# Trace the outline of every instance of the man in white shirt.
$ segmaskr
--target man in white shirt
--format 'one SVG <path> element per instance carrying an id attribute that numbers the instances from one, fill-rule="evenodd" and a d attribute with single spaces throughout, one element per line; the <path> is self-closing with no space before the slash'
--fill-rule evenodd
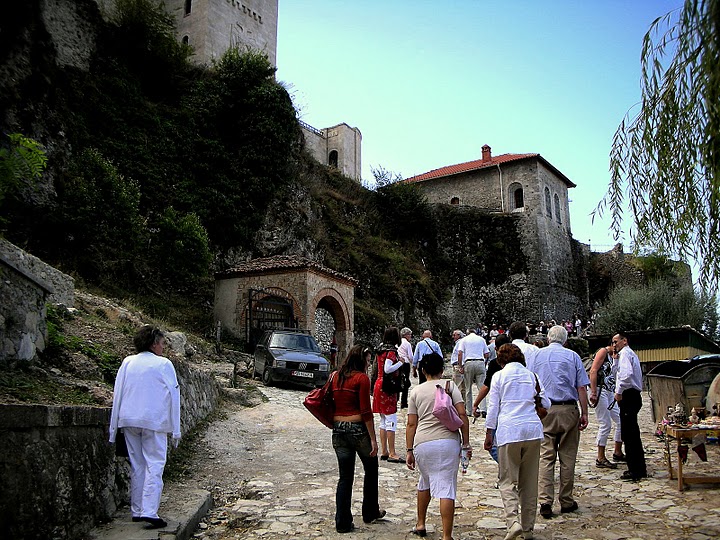
<path id="1" fill-rule="evenodd" d="M 638 357 L 629 346 L 627 337 L 624 333 L 620 332 L 613 337 L 612 342 L 616 351 L 619 351 L 618 370 L 616 377 L 615 398 L 620 407 L 621 438 L 624 444 L 628 470 L 622 475 L 620 479 L 635 481 L 647 477 L 647 470 L 637 417 L 642 405 L 641 393 L 642 387 L 642 373 Z"/>
<path id="2" fill-rule="evenodd" d="M 410 372 L 413 355 L 413 351 L 412 346 L 409 340 L 412 338 L 412 332 L 410 328 L 405 327 L 400 330 L 401 340 L 401 344 L 398 348 L 398 354 L 404 363 L 400 370 L 400 375 L 405 381 L 404 388 L 400 396 L 401 405 L 400 406 L 401 409 L 407 408 L 408 404 L 408 394 L 410 387 Z"/>
<path id="3" fill-rule="evenodd" d="M 544 439 L 541 448 L 539 490 L 540 514 L 546 519 L 551 518 L 555 491 L 554 486 L 555 462 L 560 459 L 558 496 L 562 513 L 574 512 L 579 507 L 573 497 L 574 473 L 581 431 L 588 426 L 588 414 L 587 387 L 590 382 L 582 361 L 577 353 L 564 347 L 568 334 L 566 329 L 557 325 L 550 328 L 548 335 L 549 345 L 539 350 L 527 363 L 527 368 L 536 373 L 543 388 L 551 403 L 547 416 L 543 420 Z M 578 400 L 581 404 L 578 412 Z"/>
<path id="4" fill-rule="evenodd" d="M 464 374 L 465 386 L 465 404 L 473 404 L 472 391 L 472 385 L 476 384 L 479 392 L 484 383 L 486 374 L 486 368 L 485 361 L 491 355 L 485 339 L 475 333 L 475 329 L 469 330 L 468 335 L 459 342 L 458 351 L 458 360 L 457 364 L 459 372 Z M 479 404 L 478 409 L 484 417 L 487 409 L 485 399 Z"/>
<path id="5" fill-rule="evenodd" d="M 455 343 L 455 345 L 451 357 L 451 364 L 453 368 L 453 381 L 458 387 L 462 395 L 465 396 L 465 386 L 464 375 L 460 370 L 458 366 L 458 353 L 460 341 L 464 338 L 466 334 L 460 330 L 458 328 L 452 332 L 452 337 Z"/>
<path id="6" fill-rule="evenodd" d="M 527 343 L 525 340 L 527 336 L 527 326 L 521 322 L 513 322 L 509 328 L 509 333 L 512 339 L 512 343 L 520 348 L 525 358 L 526 365 L 533 360 L 539 349 L 537 346 Z"/>

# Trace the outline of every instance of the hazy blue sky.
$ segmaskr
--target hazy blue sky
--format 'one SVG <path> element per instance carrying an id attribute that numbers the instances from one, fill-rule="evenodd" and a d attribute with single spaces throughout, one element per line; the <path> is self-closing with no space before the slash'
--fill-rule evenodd
<path id="1" fill-rule="evenodd" d="M 490 144 L 493 155 L 508 153 L 539 153 L 578 185 L 569 192 L 572 236 L 601 252 L 613 246 L 607 220 L 591 225 L 590 213 L 605 193 L 609 177 L 608 164 L 612 137 L 626 112 L 638 103 L 640 92 L 640 56 L 643 37 L 654 19 L 683 4 L 680 0 L 471 1 L 329 0 L 279 0 L 277 79 L 288 85 L 302 120 L 320 129 L 344 122 L 361 130 L 363 181 L 372 181 L 371 167 L 381 166 L 406 178 L 440 167 L 481 158 L 481 145 Z"/>

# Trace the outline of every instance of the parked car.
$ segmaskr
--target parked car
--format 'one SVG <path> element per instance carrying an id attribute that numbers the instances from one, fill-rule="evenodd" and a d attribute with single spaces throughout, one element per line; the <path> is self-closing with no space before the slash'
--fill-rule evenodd
<path id="1" fill-rule="evenodd" d="M 271 385 L 275 382 L 286 381 L 317 386 L 323 386 L 328 378 L 330 369 L 328 360 L 322 355 L 320 347 L 314 337 L 305 331 L 293 329 L 267 330 L 256 346 L 254 354 L 253 377 L 262 376 L 263 382 L 267 385 Z"/>

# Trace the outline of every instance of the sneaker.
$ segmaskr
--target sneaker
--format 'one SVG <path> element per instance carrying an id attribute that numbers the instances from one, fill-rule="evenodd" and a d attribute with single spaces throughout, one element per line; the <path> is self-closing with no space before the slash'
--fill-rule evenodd
<path id="1" fill-rule="evenodd" d="M 607 458 L 603 458 L 602 460 L 596 459 L 596 467 L 600 468 L 615 469 L 617 468 L 617 464 L 615 463 L 610 462 Z"/>
<path id="2" fill-rule="evenodd" d="M 509 529 L 503 540 L 511 540 L 519 537 L 522 533 L 522 527 L 516 520 Z"/>
<path id="3" fill-rule="evenodd" d="M 541 504 L 540 507 L 540 512 L 539 512 L 542 517 L 546 519 L 550 519 L 552 516 L 552 505 L 550 504 Z"/>
<path id="4" fill-rule="evenodd" d="M 380 510 L 377 515 L 373 518 L 369 520 L 363 518 L 364 523 L 368 524 L 372 523 L 377 520 L 384 518 L 386 514 L 386 510 Z"/>

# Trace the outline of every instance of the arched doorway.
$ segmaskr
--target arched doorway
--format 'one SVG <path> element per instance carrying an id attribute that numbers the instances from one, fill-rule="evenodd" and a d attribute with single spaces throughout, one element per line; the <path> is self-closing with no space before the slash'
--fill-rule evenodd
<path id="1" fill-rule="evenodd" d="M 246 334 L 250 346 L 252 350 L 267 329 L 281 328 L 298 328 L 298 320 L 295 315 L 292 297 L 288 292 L 278 288 L 269 289 L 251 289 L 249 301 L 246 310 Z"/>

